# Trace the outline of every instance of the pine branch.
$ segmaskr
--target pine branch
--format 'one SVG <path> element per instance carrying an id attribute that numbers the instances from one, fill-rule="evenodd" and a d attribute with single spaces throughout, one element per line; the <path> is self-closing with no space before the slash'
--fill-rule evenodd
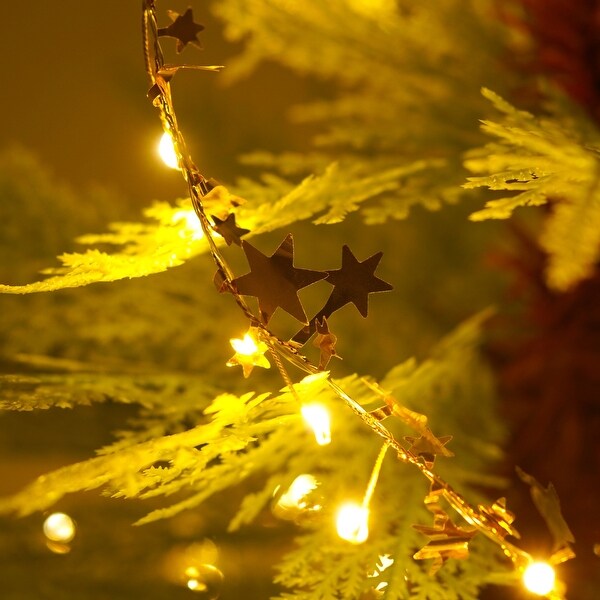
<path id="1" fill-rule="evenodd" d="M 558 290 L 565 290 L 590 275 L 600 255 L 600 135 L 593 124 L 563 105 L 555 105 L 552 117 L 538 118 L 526 112 L 517 110 L 491 91 L 483 90 L 484 94 L 505 117 L 502 122 L 484 121 L 482 129 L 498 140 L 470 153 L 464 163 L 470 171 L 487 175 L 469 178 L 466 188 L 486 187 L 491 190 L 507 190 L 511 195 L 487 202 L 486 207 L 470 216 L 474 220 L 509 218 L 517 207 L 538 206 L 551 202 L 554 210 L 546 220 L 541 242 L 550 257 L 546 276 L 550 286 Z"/>

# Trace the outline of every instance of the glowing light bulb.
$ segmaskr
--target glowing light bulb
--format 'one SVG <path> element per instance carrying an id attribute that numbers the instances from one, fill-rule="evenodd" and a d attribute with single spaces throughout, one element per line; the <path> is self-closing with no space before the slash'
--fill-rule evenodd
<path id="1" fill-rule="evenodd" d="M 242 339 L 230 339 L 231 344 L 236 353 L 246 356 L 250 356 L 260 351 L 255 339 L 247 332 Z"/>
<path id="2" fill-rule="evenodd" d="M 555 572 L 552 566 L 545 562 L 533 562 L 523 571 L 523 583 L 527 590 L 538 595 L 545 595 L 549 593 L 554 589 L 555 583 Z"/>
<path id="3" fill-rule="evenodd" d="M 193 240 L 200 240 L 204 235 L 199 219 L 194 210 L 179 210 L 174 213 L 171 219 L 172 223 L 184 222 L 184 226 L 187 231 L 180 231 L 180 236 L 185 238 L 190 233 Z"/>
<path id="4" fill-rule="evenodd" d="M 327 408 L 323 405 L 318 403 L 304 404 L 301 409 L 301 412 L 304 419 L 313 431 L 316 441 L 319 445 L 328 445 L 331 441 L 330 418 Z"/>
<path id="5" fill-rule="evenodd" d="M 209 564 L 201 564 L 197 566 L 191 566 L 185 569 L 186 585 L 187 588 L 206 600 L 216 600 L 220 594 L 224 578 L 222 573 L 216 566 Z"/>
<path id="6" fill-rule="evenodd" d="M 338 510 L 336 522 L 337 533 L 339 537 L 354 544 L 362 544 L 368 537 L 368 525 L 369 509 L 359 504 L 353 503 L 346 503 Z"/>
<path id="7" fill-rule="evenodd" d="M 244 377 L 248 377 L 251 373 L 254 367 L 257 366 L 264 368 L 270 368 L 270 364 L 264 354 L 269 348 L 262 340 L 257 340 L 253 333 L 256 329 L 251 327 L 242 339 L 230 339 L 231 344 L 236 353 L 226 364 L 230 367 L 238 365 L 242 366 Z"/>
<path id="8" fill-rule="evenodd" d="M 73 519 L 68 515 L 64 513 L 53 513 L 46 518 L 43 525 L 43 531 L 46 537 L 52 542 L 68 543 L 74 538 L 76 529 Z"/>
<path id="9" fill-rule="evenodd" d="M 279 499 L 278 504 L 281 508 L 288 509 L 302 509 L 307 508 L 308 505 L 305 499 L 307 495 L 318 487 L 318 482 L 315 477 L 309 474 L 303 474 L 296 477 L 286 492 Z"/>
<path id="10" fill-rule="evenodd" d="M 179 169 L 177 154 L 171 137 L 169 133 L 164 132 L 159 142 L 158 149 L 158 153 L 165 164 L 172 169 Z"/>

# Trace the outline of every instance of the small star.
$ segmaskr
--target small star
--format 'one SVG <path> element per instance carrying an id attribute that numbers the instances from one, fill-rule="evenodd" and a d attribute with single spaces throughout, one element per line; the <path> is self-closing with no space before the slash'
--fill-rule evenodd
<path id="1" fill-rule="evenodd" d="M 242 366 L 244 378 L 248 378 L 255 366 L 261 367 L 266 369 L 270 368 L 270 364 L 264 354 L 269 348 L 263 341 L 256 341 L 251 329 L 245 335 L 243 339 L 231 339 L 230 342 L 233 348 L 236 352 L 234 356 L 227 361 L 226 366 Z"/>
<path id="2" fill-rule="evenodd" d="M 324 370 L 329 362 L 332 356 L 337 356 L 336 349 L 337 336 L 331 333 L 328 326 L 325 316 L 321 322 L 317 322 L 316 327 L 317 334 L 313 343 L 314 346 L 320 349 L 320 356 L 319 369 Z"/>
<path id="3" fill-rule="evenodd" d="M 278 306 L 303 323 L 307 323 L 306 315 L 297 293 L 298 290 L 326 277 L 326 273 L 317 271 L 296 268 L 293 264 L 294 252 L 293 236 L 289 233 L 274 253 L 269 258 L 243 239 L 241 243 L 250 267 L 250 273 L 237 278 L 232 282 L 240 294 L 258 297 L 259 309 L 263 322 L 267 323 Z"/>
<path id="4" fill-rule="evenodd" d="M 164 36 L 177 38 L 176 49 L 177 53 L 181 53 L 188 43 L 192 44 L 201 49 L 202 47 L 197 37 L 198 33 L 204 30 L 204 26 L 198 24 L 193 21 L 193 13 L 191 8 L 188 8 L 184 14 L 180 15 L 173 11 L 168 11 L 168 15 L 173 21 L 169 26 L 158 29 L 158 37 Z"/>
<path id="5" fill-rule="evenodd" d="M 573 534 L 563 516 L 561 510 L 559 497 L 553 484 L 549 483 L 546 488 L 533 477 L 517 466 L 517 473 L 520 479 L 525 483 L 530 486 L 530 494 L 536 508 L 546 523 L 554 540 L 554 551 L 575 542 Z"/>
<path id="6" fill-rule="evenodd" d="M 433 527 L 414 525 L 412 527 L 430 538 L 429 542 L 417 552 L 412 557 L 418 560 L 434 559 L 429 572 L 432 575 L 439 570 L 446 560 L 453 558 L 456 559 L 464 559 L 468 557 L 469 551 L 468 544 L 478 531 L 474 528 L 467 529 L 456 526 L 450 519 L 447 515 L 438 520 Z"/>
<path id="7" fill-rule="evenodd" d="M 478 509 L 498 525 L 497 534 L 502 537 L 509 535 L 518 539 L 520 538 L 520 534 L 512 525 L 515 519 L 515 515 L 507 509 L 506 502 L 506 498 L 500 498 L 490 506 L 487 506 L 479 504 Z"/>
<path id="8" fill-rule="evenodd" d="M 250 230 L 238 227 L 236 223 L 235 216 L 233 213 L 229 213 L 225 220 L 222 220 L 213 215 L 211 217 L 214 223 L 213 229 L 224 238 L 229 247 L 233 242 L 237 245 L 241 245 L 241 237 L 249 232 Z"/>

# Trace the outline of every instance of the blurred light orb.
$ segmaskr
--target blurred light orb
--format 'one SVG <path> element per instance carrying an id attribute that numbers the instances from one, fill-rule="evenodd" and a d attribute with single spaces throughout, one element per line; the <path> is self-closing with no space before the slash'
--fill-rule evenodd
<path id="1" fill-rule="evenodd" d="M 322 445 L 328 445 L 331 441 L 330 417 L 328 410 L 323 404 L 317 403 L 312 403 L 308 404 L 304 404 L 301 408 L 302 415 L 305 421 L 313 431 L 317 444 Z"/>
<path id="2" fill-rule="evenodd" d="M 359 504 L 350 502 L 341 506 L 337 513 L 336 524 L 337 533 L 339 537 L 353 544 L 360 544 L 366 541 L 369 535 L 368 526 L 369 509 Z"/>
<path id="3" fill-rule="evenodd" d="M 166 132 L 164 132 L 159 142 L 158 151 L 160 157 L 167 166 L 173 169 L 179 169 L 178 158 L 171 136 Z"/>
<path id="4" fill-rule="evenodd" d="M 219 596 L 221 592 L 224 577 L 221 571 L 213 565 L 209 564 L 201 564 L 186 568 L 185 573 L 187 579 L 186 584 L 187 588 L 195 593 L 201 598 L 208 600 L 216 600 Z"/>
<path id="5" fill-rule="evenodd" d="M 303 474 L 296 477 L 288 489 L 280 498 L 278 503 L 282 508 L 303 509 L 307 508 L 308 504 L 305 497 L 318 487 L 318 482 L 315 477 L 309 474 Z"/>
<path id="6" fill-rule="evenodd" d="M 52 542 L 68 543 L 75 537 L 76 527 L 72 518 L 68 514 L 56 512 L 58 513 L 53 513 L 46 518 L 43 525 L 43 531 L 46 538 Z"/>
<path id="7" fill-rule="evenodd" d="M 183 223 L 185 230 L 180 231 L 180 237 L 184 238 L 189 234 L 193 240 L 200 240 L 204 235 L 199 219 L 193 209 L 189 210 L 180 210 L 175 212 L 172 217 L 171 222 L 175 224 L 179 223 Z"/>
<path id="8" fill-rule="evenodd" d="M 555 572 L 552 566 L 545 562 L 533 562 L 523 571 L 523 583 L 527 590 L 535 594 L 541 595 L 545 595 L 549 593 L 554 589 L 555 583 Z"/>

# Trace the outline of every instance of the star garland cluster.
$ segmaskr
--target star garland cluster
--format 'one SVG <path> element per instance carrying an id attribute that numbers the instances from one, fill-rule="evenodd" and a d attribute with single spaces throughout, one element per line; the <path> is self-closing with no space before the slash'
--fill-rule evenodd
<path id="1" fill-rule="evenodd" d="M 269 352 L 291 393 L 295 395 L 294 385 L 284 366 L 283 359 L 307 374 L 317 375 L 325 369 L 331 357 L 336 355 L 336 336 L 330 331 L 328 321 L 332 314 L 347 304 L 353 304 L 363 317 L 367 317 L 369 294 L 391 290 L 393 286 L 374 275 L 383 253 L 377 253 L 363 261 L 358 260 L 347 245 L 343 245 L 341 267 L 333 270 L 319 271 L 296 267 L 294 263 L 294 238 L 289 233 L 269 257 L 242 239 L 250 231 L 237 225 L 235 215 L 236 200 L 223 193 L 218 183 L 203 176 L 192 161 L 177 123 L 171 95 L 170 79 L 181 69 L 219 71 L 222 66 L 166 65 L 159 38 L 170 37 L 175 39 L 178 54 L 189 44 L 201 48 L 197 35 L 205 28 L 194 21 L 191 7 L 182 15 L 168 11 L 171 22 L 167 27 L 158 27 L 155 0 L 143 0 L 143 30 L 145 65 L 151 85 L 148 95 L 158 109 L 163 128 L 172 140 L 180 170 L 188 186 L 190 198 L 217 269 L 215 284 L 220 292 L 231 294 L 251 325 L 243 340 L 231 340 L 236 353 L 227 364 L 241 366 L 246 378 L 255 366 L 270 367 L 264 353 Z M 519 534 L 513 526 L 514 516 L 506 507 L 506 500 L 500 499 L 490 506 L 473 506 L 433 471 L 437 455 L 447 457 L 454 455 L 446 447 L 452 436 L 436 437 L 427 425 L 427 417 L 406 408 L 395 398 L 369 380 L 363 380 L 383 402 L 382 408 L 369 412 L 327 376 L 327 385 L 344 402 L 383 440 L 384 448 L 374 470 L 377 474 L 386 449 L 393 449 L 398 459 L 417 468 L 430 483 L 430 489 L 424 501 L 433 518 L 432 526 L 416 525 L 416 529 L 429 538 L 429 542 L 414 555 L 414 559 L 433 559 L 430 571 L 434 574 L 448 558 L 461 559 L 468 557 L 470 540 L 479 532 L 497 544 L 521 573 L 534 562 L 527 552 L 505 539 L 510 536 L 519 539 Z M 574 557 L 572 547 L 573 537 L 564 519 L 553 487 L 544 488 L 533 477 L 521 472 L 520 476 L 530 487 L 533 499 L 554 537 L 554 552 L 547 562 L 557 564 Z M 298 295 L 298 290 L 322 280 L 334 286 L 322 309 L 309 320 Z M 270 332 L 267 324 L 278 307 L 304 324 L 288 342 Z M 226 244 L 240 246 L 246 256 L 250 272 L 236 278 L 219 249 L 218 238 L 222 238 Z M 400 419 L 419 435 L 405 438 L 406 448 L 381 422 L 392 416 Z M 314 345 L 320 349 L 319 366 L 312 364 L 299 350 L 314 335 Z M 221 194 L 229 203 L 218 217 L 208 210 L 215 197 Z M 466 521 L 467 526 L 456 525 L 442 504 L 442 500 Z M 258 314 L 254 313 L 245 300 L 246 295 L 258 300 Z M 545 595 L 558 600 L 563 597 L 561 591 L 555 587 Z M 377 477 L 373 474 L 370 488 L 374 487 Z"/>

